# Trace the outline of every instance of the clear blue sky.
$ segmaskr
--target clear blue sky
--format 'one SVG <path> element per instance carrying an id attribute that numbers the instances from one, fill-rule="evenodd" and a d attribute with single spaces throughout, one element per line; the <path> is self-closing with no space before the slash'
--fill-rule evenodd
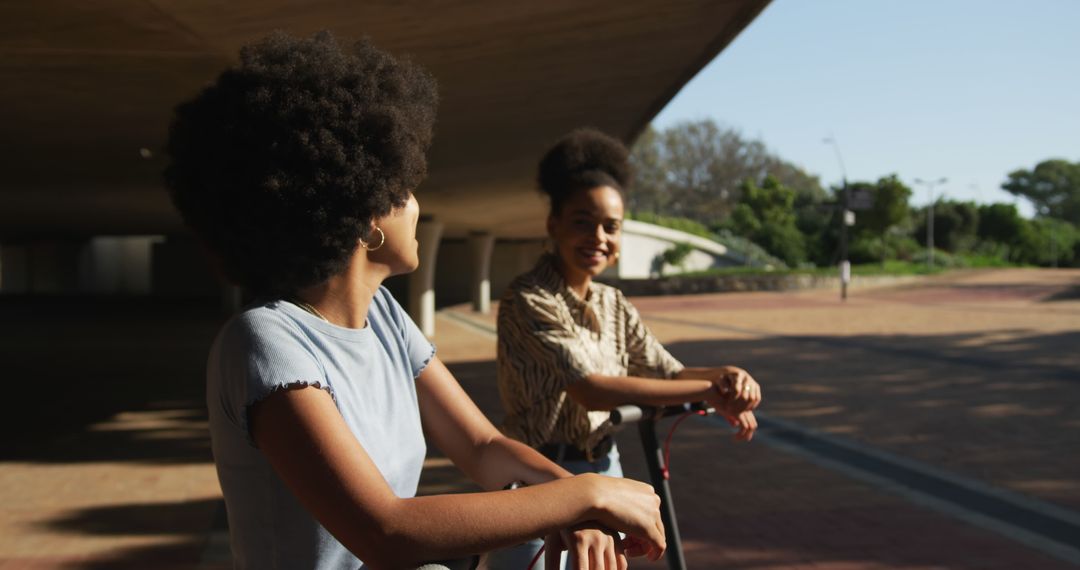
<path id="1" fill-rule="evenodd" d="M 1052 158 L 1080 161 L 1080 0 L 776 0 L 653 120 L 657 128 L 708 117 L 762 141 L 776 154 L 820 176 L 824 185 L 839 184 L 842 172 L 833 147 L 822 142 L 831 132 L 838 143 L 849 180 L 873 180 L 894 172 L 914 190 L 913 204 L 927 203 L 927 188 L 913 184 L 913 179 L 949 179 L 940 189 L 946 198 L 1011 203 L 1016 199 L 999 188 L 1009 172 Z M 1026 216 L 1033 211 L 1022 199 L 1016 202 Z"/>

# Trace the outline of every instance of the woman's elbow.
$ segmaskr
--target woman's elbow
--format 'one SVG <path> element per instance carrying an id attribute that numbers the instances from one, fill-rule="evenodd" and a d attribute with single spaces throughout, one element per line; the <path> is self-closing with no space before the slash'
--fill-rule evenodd
<path id="1" fill-rule="evenodd" d="M 417 552 L 414 533 L 409 532 L 410 525 L 402 515 L 400 499 L 395 499 L 396 506 L 386 505 L 386 510 L 364 523 L 350 525 L 344 536 L 338 535 L 338 539 L 355 555 L 364 561 L 365 566 L 377 570 L 394 570 L 402 568 L 414 568 L 419 565 L 419 561 L 410 559 L 410 555 Z"/>
<path id="2" fill-rule="evenodd" d="M 421 564 L 421 560 L 415 560 L 410 554 L 417 552 L 415 546 L 404 536 L 391 532 L 379 532 L 374 536 L 368 537 L 365 544 L 352 552 L 364 562 L 365 567 L 374 570 L 395 570 L 415 568 Z"/>

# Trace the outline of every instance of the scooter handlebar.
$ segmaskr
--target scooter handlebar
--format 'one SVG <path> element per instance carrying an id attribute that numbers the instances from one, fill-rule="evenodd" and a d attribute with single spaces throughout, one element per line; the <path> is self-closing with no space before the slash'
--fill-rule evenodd
<path id="1" fill-rule="evenodd" d="M 644 419 L 658 420 L 664 417 L 695 411 L 703 411 L 707 414 L 715 414 L 715 409 L 706 402 L 689 402 L 679 405 L 658 407 L 648 406 L 641 406 L 630 404 L 618 406 L 612 410 L 610 420 L 613 425 L 618 426 L 624 424 L 639 422 Z"/>
<path id="2" fill-rule="evenodd" d="M 628 423 L 634 423 L 639 421 L 644 417 L 645 411 L 642 407 L 634 405 L 623 405 L 617 407 L 611 411 L 610 422 L 616 426 Z"/>

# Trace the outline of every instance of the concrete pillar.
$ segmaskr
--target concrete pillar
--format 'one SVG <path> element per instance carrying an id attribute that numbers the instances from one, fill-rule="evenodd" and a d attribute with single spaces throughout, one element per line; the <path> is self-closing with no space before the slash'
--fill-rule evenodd
<path id="1" fill-rule="evenodd" d="M 433 336 L 435 331 L 435 300 L 434 281 L 439 243 L 443 228 L 443 223 L 428 217 L 422 217 L 417 226 L 417 233 L 419 261 L 419 268 L 409 275 L 409 297 L 408 312 L 423 333 L 429 337 Z"/>
<path id="2" fill-rule="evenodd" d="M 0 247 L 0 285 L 0 292 L 7 293 L 28 293 L 30 283 L 29 270 L 28 248 L 24 246 L 7 244 Z"/>
<path id="3" fill-rule="evenodd" d="M 122 266 L 121 237 L 96 237 L 91 239 L 84 249 L 80 265 L 80 274 L 81 288 L 88 292 L 109 294 L 118 293 L 120 288 Z"/>
<path id="4" fill-rule="evenodd" d="M 495 241 L 494 235 L 484 232 L 472 232 L 468 238 L 468 242 L 473 271 L 471 283 L 472 305 L 474 311 L 479 313 L 486 314 L 490 312 L 491 285 L 490 274 L 491 259 Z"/>
<path id="5" fill-rule="evenodd" d="M 154 244 L 163 241 L 163 236 L 130 236 L 121 243 L 121 253 L 124 261 L 123 270 L 121 274 L 121 290 L 127 294 L 147 295 L 151 293 L 152 275 L 152 252 Z"/>
<path id="6" fill-rule="evenodd" d="M 145 295 L 151 293 L 152 253 L 154 244 L 164 240 L 159 236 L 100 236 L 92 239 L 84 249 L 81 261 L 82 290 L 108 294 L 124 294 Z"/>

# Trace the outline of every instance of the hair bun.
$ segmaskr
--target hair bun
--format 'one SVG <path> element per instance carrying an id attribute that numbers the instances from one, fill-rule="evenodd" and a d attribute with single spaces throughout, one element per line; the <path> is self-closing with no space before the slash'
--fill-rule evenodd
<path id="1" fill-rule="evenodd" d="M 550 196 L 553 203 L 553 211 L 569 194 L 600 185 L 614 185 L 617 190 L 624 191 L 629 186 L 632 175 L 627 148 L 617 139 L 593 128 L 580 128 L 572 131 L 561 139 L 544 155 L 539 164 L 538 181 L 541 191 Z"/>

